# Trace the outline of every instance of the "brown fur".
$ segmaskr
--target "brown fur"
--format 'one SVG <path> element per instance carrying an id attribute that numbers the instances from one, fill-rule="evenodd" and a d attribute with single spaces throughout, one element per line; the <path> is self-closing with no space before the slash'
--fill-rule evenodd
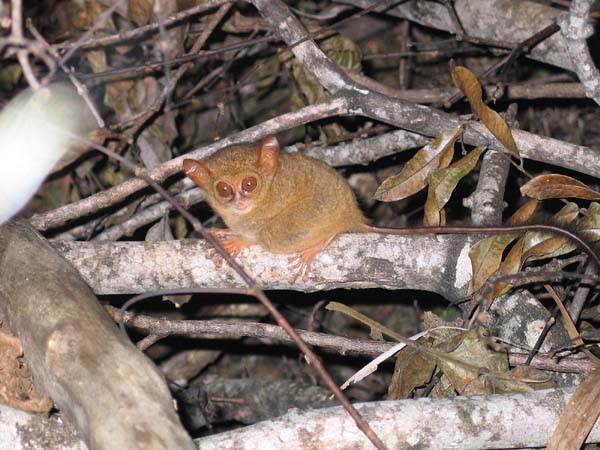
<path id="1" fill-rule="evenodd" d="M 187 169 L 194 163 L 187 161 L 186 174 L 205 189 L 208 202 L 223 219 L 228 227 L 248 245 L 258 244 L 275 253 L 293 253 L 305 250 L 344 232 L 365 231 L 366 219 L 360 210 L 353 192 L 345 180 L 333 169 L 321 161 L 301 155 L 282 152 L 275 156 L 269 155 L 265 158 L 277 158 L 275 165 L 272 159 L 261 162 L 259 157 L 261 146 L 269 145 L 280 149 L 275 137 L 268 137 L 259 145 L 238 145 L 221 150 L 206 161 L 209 173 L 203 174 L 201 180 Z M 224 181 L 233 186 L 235 192 L 243 178 L 254 175 L 259 181 L 259 186 L 252 196 L 253 207 L 250 211 L 242 214 L 218 196 L 214 188 L 218 181 Z"/>

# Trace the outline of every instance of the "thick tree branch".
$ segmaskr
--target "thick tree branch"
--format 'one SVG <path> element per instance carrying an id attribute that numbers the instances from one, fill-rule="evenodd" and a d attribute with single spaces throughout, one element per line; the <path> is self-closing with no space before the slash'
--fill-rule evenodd
<path id="1" fill-rule="evenodd" d="M 594 27 L 588 21 L 592 6 L 594 2 L 590 0 L 573 0 L 567 15 L 560 18 L 559 23 L 563 34 L 567 44 L 567 49 L 572 62 L 573 69 L 577 74 L 585 90 L 587 96 L 600 105 L 600 72 L 596 67 L 587 44 L 587 39 L 594 33 Z"/>
<path id="2" fill-rule="evenodd" d="M 399 449 L 422 448 L 433 450 L 459 449 L 514 448 L 544 447 L 574 390 L 555 389 L 519 394 L 393 401 L 358 404 L 358 408 L 389 448 Z M 363 435 L 357 432 L 341 407 L 304 412 L 293 411 L 278 419 L 259 423 L 256 425 L 196 440 L 203 450 L 219 449 L 256 450 L 272 445 L 278 447 L 284 442 L 287 450 L 298 450 L 308 448 L 326 448 L 331 450 L 353 448 L 366 448 L 367 443 Z M 585 442 L 600 442 L 600 425 L 598 421 Z"/>
<path id="3" fill-rule="evenodd" d="M 193 444 L 181 425 L 173 407 L 169 391 L 162 377 L 153 364 L 141 354 L 115 326 L 73 266 L 66 261 L 38 234 L 24 221 L 6 223 L 0 230 L 0 308 L 11 329 L 21 340 L 25 356 L 38 387 L 53 400 L 60 410 L 73 421 L 83 439 L 94 449 L 162 449 L 167 448 L 192 449 Z"/>
<path id="4" fill-rule="evenodd" d="M 466 33 L 474 38 L 501 41 L 517 44 L 529 37 L 552 22 L 561 14 L 560 10 L 531 1 L 517 0 L 454 0 L 454 7 Z M 388 8 L 384 6 L 374 9 L 391 16 L 406 19 L 433 28 L 447 31 L 451 33 L 456 33 L 455 25 L 449 14 L 447 7 L 442 2 L 430 1 L 423 2 L 405 1 Z M 538 44 L 526 57 L 569 70 L 574 70 L 571 62 L 567 56 L 565 39 L 560 35 L 556 34 Z M 375 0 L 335 0 L 340 3 L 350 4 L 364 9 L 373 4 Z M 535 16 L 535 20 L 530 19 Z"/>
<path id="5" fill-rule="evenodd" d="M 306 291 L 341 288 L 360 288 L 417 289 L 439 293 L 449 299 L 456 299 L 464 296 L 471 274 L 471 263 L 467 253 L 479 236 L 387 236 L 375 234 L 346 234 L 338 237 L 331 246 L 317 256 L 312 265 L 310 281 L 290 284 L 293 272 L 288 269 L 288 255 L 275 255 L 255 246 L 243 251 L 238 259 L 264 289 L 290 289 Z M 222 287 L 245 286 L 233 270 L 227 267 L 217 269 L 213 260 L 208 259 L 209 245 L 201 240 L 181 240 L 183 241 L 94 243 L 88 242 L 54 242 L 55 247 L 75 266 L 97 294 L 120 294 L 186 287 Z"/>
<path id="6" fill-rule="evenodd" d="M 79 439 L 71 425 L 56 415 L 49 418 L 39 414 L 32 414 L 0 404 L 0 446 L 1 450 L 16 449 L 49 449 L 51 444 L 51 450 L 89 450 L 84 442 Z"/>

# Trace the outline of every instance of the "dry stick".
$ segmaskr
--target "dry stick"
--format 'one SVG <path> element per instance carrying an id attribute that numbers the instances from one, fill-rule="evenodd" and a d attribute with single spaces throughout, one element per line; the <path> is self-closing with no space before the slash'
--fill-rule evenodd
<path id="1" fill-rule="evenodd" d="M 560 30 L 560 28 L 556 23 L 552 23 L 515 46 L 509 54 L 477 76 L 477 79 L 484 80 L 499 69 L 503 67 L 509 67 L 517 57 L 527 53 L 536 45 Z M 464 97 L 463 93 L 460 91 L 444 102 L 444 107 L 449 108 L 456 102 Z"/>
<path id="2" fill-rule="evenodd" d="M 578 286 L 577 290 L 568 308 L 569 314 L 574 322 L 577 322 L 583 309 L 585 303 L 587 298 L 590 291 L 589 287 L 583 286 Z M 592 273 L 595 268 L 589 266 L 585 269 L 587 273 Z"/>
<path id="3" fill-rule="evenodd" d="M 108 70 L 101 72 L 86 74 L 81 77 L 85 81 L 99 80 L 104 82 L 119 79 L 119 76 L 124 76 L 129 78 L 136 74 L 145 75 L 163 68 L 165 64 L 177 65 L 194 62 L 198 62 L 203 59 L 228 52 L 243 49 L 261 43 L 276 40 L 271 35 L 253 39 L 238 43 L 222 46 L 214 50 L 191 52 L 185 55 L 165 60 L 148 62 L 140 65 Z"/>
<path id="4" fill-rule="evenodd" d="M 86 40 L 92 36 L 94 32 L 105 24 L 108 19 L 124 1 L 120 0 L 116 0 L 113 5 L 108 8 L 103 12 L 89 29 L 85 31 L 64 55 L 60 58 L 59 63 L 60 66 L 66 65 L 67 62 L 76 51 L 83 45 Z M 56 52 L 55 50 L 52 51 Z"/>
<path id="5" fill-rule="evenodd" d="M 171 94 L 179 80 L 189 69 L 193 67 L 193 63 L 186 63 L 178 68 L 176 72 L 170 77 L 165 85 L 161 94 L 147 110 L 143 112 L 133 126 L 125 133 L 117 150 L 118 152 L 127 145 L 146 123 L 152 117 L 157 113 L 164 104 L 166 100 Z M 191 53 L 197 53 L 204 45 L 218 24 L 229 11 L 231 4 L 224 4 L 219 9 L 211 18 L 210 22 L 206 28 L 196 40 L 191 49 Z M 164 61 L 162 66 L 167 63 Z"/>
<path id="6" fill-rule="evenodd" d="M 199 52 L 192 51 L 185 55 L 164 61 L 154 61 L 131 67 L 108 70 L 87 75 L 81 78 L 85 81 L 101 78 L 113 77 L 120 75 L 125 75 L 129 77 L 138 72 L 145 73 L 161 69 L 167 64 L 175 65 L 193 62 L 197 62 L 208 57 L 227 52 L 243 49 L 261 43 L 276 40 L 272 35 L 262 37 L 253 39 L 249 39 L 243 42 L 223 46 L 214 50 Z M 332 30 L 351 20 L 359 18 L 387 2 L 398 3 L 398 1 L 390 0 L 377 0 L 374 4 L 352 15 L 333 24 L 309 33 L 303 38 L 280 49 L 280 52 L 288 50 L 311 39 L 316 39 L 328 30 Z"/>
<path id="7" fill-rule="evenodd" d="M 259 339 L 268 339 L 288 343 L 294 343 L 291 339 L 279 326 L 270 324 L 250 322 L 242 322 L 226 320 L 173 320 L 166 318 L 160 318 L 124 311 L 106 304 L 105 308 L 116 323 L 123 322 L 126 326 L 137 329 L 150 335 L 170 336 L 174 335 L 195 338 L 208 337 L 212 339 L 238 339 L 244 337 L 249 337 Z M 354 339 L 317 332 L 295 329 L 301 338 L 309 345 L 332 350 L 341 355 L 364 355 L 375 356 L 383 353 L 393 347 L 396 343 L 361 339 Z M 567 357 L 557 361 L 546 355 L 538 355 L 533 359 L 532 366 L 543 369 L 555 371 L 587 374 L 595 367 L 585 359 L 581 358 Z M 510 365 L 523 365 L 527 357 L 525 353 L 509 353 Z M 161 295 L 175 295 L 190 292 L 186 287 L 181 289 L 160 291 Z"/>
<path id="8" fill-rule="evenodd" d="M 178 212 L 192 225 L 195 231 L 201 234 L 204 239 L 208 241 L 233 270 L 237 273 L 248 286 L 247 294 L 253 296 L 259 300 L 276 321 L 279 326 L 283 328 L 305 356 L 308 364 L 313 366 L 322 380 L 331 391 L 338 401 L 354 420 L 357 426 L 374 445 L 379 450 L 388 449 L 374 432 L 365 420 L 344 395 L 322 364 L 318 357 L 299 336 L 291 325 L 268 298 L 262 289 L 258 286 L 253 278 L 224 250 L 216 239 L 202 226 L 201 222 L 184 209 L 164 188 L 158 184 L 147 174 L 147 170 L 137 166 L 120 155 L 115 153 L 107 148 L 88 140 L 73 136 L 82 142 L 100 151 L 109 157 L 117 160 L 133 171 L 136 177 L 141 178 L 173 205 Z M 204 288 L 196 292 L 207 292 Z M 197 290 L 187 290 L 189 294 Z M 223 288 L 218 291 L 224 292 Z"/>
<path id="9" fill-rule="evenodd" d="M 69 43 L 56 45 L 60 48 L 68 48 L 76 46 L 80 49 L 87 49 L 118 44 L 124 41 L 131 40 L 142 36 L 147 33 L 155 32 L 159 29 L 159 24 L 155 22 L 135 29 L 127 32 L 121 32 L 114 35 L 94 39 L 84 42 Z M 231 3 L 231 0 L 205 0 L 202 4 L 185 10 L 179 13 L 173 14 L 163 21 L 163 26 L 168 27 L 188 18 L 227 3 Z"/>
<path id="10" fill-rule="evenodd" d="M 11 0 L 11 21 L 12 19 L 11 36 L 16 40 L 23 41 L 22 14 L 22 0 Z M 23 73 L 30 87 L 35 90 L 39 89 L 40 84 L 33 72 L 28 56 L 28 51 L 24 49 L 17 50 L 17 57 L 23 71 Z"/>
<path id="11" fill-rule="evenodd" d="M 28 29 L 32 34 L 41 44 L 45 46 L 48 52 L 56 61 L 58 65 L 67 75 L 75 87 L 78 93 L 83 99 L 93 115 L 99 128 L 104 128 L 105 124 L 95 104 L 90 97 L 87 87 L 80 82 L 74 74 L 74 71 L 63 62 L 65 58 L 61 59 L 59 55 L 54 48 L 53 49 L 35 27 L 30 19 L 27 19 L 27 25 Z"/>

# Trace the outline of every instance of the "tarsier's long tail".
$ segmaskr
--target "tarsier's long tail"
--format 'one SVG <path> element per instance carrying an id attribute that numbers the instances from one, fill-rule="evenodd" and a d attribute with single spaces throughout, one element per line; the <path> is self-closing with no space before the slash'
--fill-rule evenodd
<path id="1" fill-rule="evenodd" d="M 590 244 L 573 232 L 558 226 L 550 225 L 543 225 L 527 224 L 525 225 L 486 227 L 444 226 L 407 228 L 384 228 L 364 225 L 364 231 L 392 235 L 415 235 L 438 234 L 473 234 L 482 233 L 495 234 L 534 231 L 544 231 L 553 234 L 563 236 L 576 243 L 593 261 L 600 271 L 600 257 Z"/>

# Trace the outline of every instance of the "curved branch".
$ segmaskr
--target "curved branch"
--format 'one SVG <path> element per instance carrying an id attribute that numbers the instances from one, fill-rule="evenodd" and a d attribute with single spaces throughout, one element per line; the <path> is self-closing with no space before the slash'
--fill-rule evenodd
<path id="1" fill-rule="evenodd" d="M 567 49 L 572 62 L 573 69 L 577 74 L 585 90 L 587 96 L 600 105 L 600 73 L 596 67 L 590 53 L 586 40 L 593 34 L 594 30 L 593 26 L 587 22 L 593 2 L 590 0 L 572 0 L 569 11 L 566 15 L 559 18 L 558 22 L 567 44 Z"/>

